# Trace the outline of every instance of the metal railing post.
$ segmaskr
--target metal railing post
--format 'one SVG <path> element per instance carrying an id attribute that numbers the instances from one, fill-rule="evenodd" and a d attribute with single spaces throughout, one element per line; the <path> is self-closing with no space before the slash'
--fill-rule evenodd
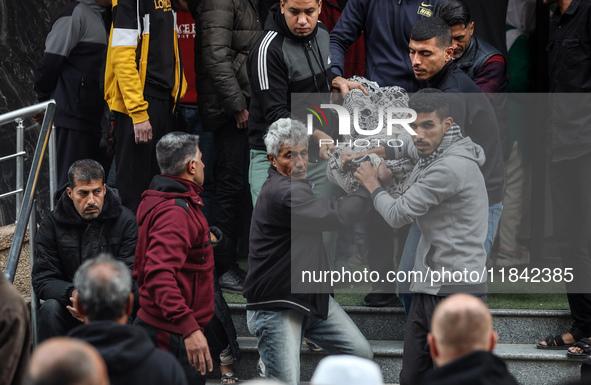
<path id="1" fill-rule="evenodd" d="M 20 212 L 23 197 L 24 173 L 24 155 L 16 157 L 16 190 L 21 192 L 16 193 L 16 212 L 17 218 Z M 24 153 L 24 128 L 23 119 L 17 119 L 16 138 L 16 153 Z"/>
<path id="2" fill-rule="evenodd" d="M 14 281 L 20 253 L 24 240 L 24 236 L 27 225 L 27 220 L 30 213 L 37 182 L 40 174 L 43 157 L 48 146 L 49 137 L 53 123 L 56 107 L 55 101 L 51 100 L 37 105 L 25 108 L 0 116 L 0 125 L 24 117 L 30 116 L 41 111 L 45 110 L 45 116 L 42 124 L 26 186 L 22 202 L 21 209 L 17 218 L 16 226 L 4 274 L 11 284 Z"/>
<path id="3" fill-rule="evenodd" d="M 29 220 L 29 234 L 30 268 L 31 278 L 34 264 L 34 257 L 35 251 L 34 240 L 36 235 L 37 227 L 37 219 L 36 200 L 34 200 L 32 204 L 32 209 L 31 214 Z M 37 332 L 38 318 L 38 310 L 39 302 L 36 294 L 33 287 L 31 279 L 31 319 L 32 325 L 33 343 L 33 347 L 36 347 L 38 343 L 38 336 Z"/>
<path id="4" fill-rule="evenodd" d="M 56 142 L 56 138 L 55 127 L 53 127 L 49 140 L 48 156 L 49 158 L 49 176 L 50 198 L 50 211 L 55 207 L 54 197 L 55 193 L 60 186 L 57 186 L 57 179 Z"/>

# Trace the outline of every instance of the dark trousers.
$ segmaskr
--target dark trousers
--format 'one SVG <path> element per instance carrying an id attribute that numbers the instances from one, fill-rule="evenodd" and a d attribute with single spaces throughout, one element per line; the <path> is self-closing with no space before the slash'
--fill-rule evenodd
<path id="1" fill-rule="evenodd" d="M 53 299 L 48 299 L 43 303 L 39 309 L 38 317 L 38 333 L 39 343 L 40 343 L 49 338 L 60 336 L 64 336 L 71 330 L 77 326 L 82 325 L 82 323 L 72 316 L 65 306 Z"/>
<path id="2" fill-rule="evenodd" d="M 58 127 L 56 127 L 54 133 L 56 140 L 56 150 L 57 176 L 58 188 L 63 187 L 68 181 L 68 171 L 70 166 L 76 161 L 82 159 L 91 159 L 95 160 L 101 164 L 105 170 L 105 176 L 109 171 L 111 160 L 107 155 L 100 147 L 100 127 L 96 127 L 97 135 L 93 135 L 87 132 Z"/>
<path id="3" fill-rule="evenodd" d="M 368 250 L 368 264 L 371 271 L 378 271 L 381 277 L 385 277 L 389 271 L 394 271 L 394 230 L 383 218 L 376 210 L 372 210 L 367 215 L 364 220 L 366 235 L 366 243 Z M 372 291 L 380 291 L 388 293 L 396 293 L 396 288 L 395 283 L 390 283 L 386 279 L 384 283 L 380 281 L 373 283 Z"/>
<path id="4" fill-rule="evenodd" d="M 565 268 L 571 268 L 575 279 L 570 283 L 566 283 L 567 295 L 572 316 L 574 320 L 573 328 L 580 330 L 587 336 L 591 336 L 591 191 L 591 153 L 575 159 L 551 163 L 549 169 L 552 198 L 554 238 Z"/>
<path id="5" fill-rule="evenodd" d="M 430 331 L 432 316 L 436 306 L 447 297 L 418 293 L 413 296 L 405 328 L 403 362 L 400 377 L 400 385 L 411 385 L 420 384 L 423 377 L 434 365 L 431 357 L 427 340 L 427 335 Z M 486 303 L 486 294 L 481 299 Z"/>
<path id="6" fill-rule="evenodd" d="M 135 213 L 141 200 L 141 194 L 148 189 L 153 176 L 160 174 L 160 170 L 156 158 L 156 144 L 162 137 L 168 133 L 172 124 L 172 117 L 170 113 L 170 101 L 144 95 L 145 99 L 149 103 L 148 112 L 152 129 L 152 141 L 148 143 L 136 144 L 132 120 L 129 116 L 118 112 L 114 112 L 116 139 L 116 185 L 123 205 Z"/>
<path id="7" fill-rule="evenodd" d="M 169 352 L 174 356 L 175 356 L 182 367 L 187 379 L 187 383 L 191 385 L 206 385 L 206 376 L 202 375 L 196 368 L 189 364 L 186 348 L 182 334 L 171 333 L 154 327 L 144 322 L 137 316 L 134 322 L 134 326 L 142 327 L 147 333 L 158 348 Z"/>
<path id="8" fill-rule="evenodd" d="M 236 244 L 241 234 L 243 221 L 241 216 L 250 214 L 251 208 L 244 204 L 245 198 L 249 193 L 248 175 L 249 159 L 248 136 L 248 129 L 238 129 L 234 117 L 223 126 L 214 131 L 215 161 L 215 191 L 213 209 L 213 219 L 212 224 L 216 226 Z"/>

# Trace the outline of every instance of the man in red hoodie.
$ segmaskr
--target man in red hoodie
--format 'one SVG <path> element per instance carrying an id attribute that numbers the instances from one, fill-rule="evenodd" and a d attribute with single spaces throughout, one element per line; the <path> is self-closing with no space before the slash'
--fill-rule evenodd
<path id="1" fill-rule="evenodd" d="M 137 280 L 140 297 L 140 308 L 135 322 L 144 328 L 160 348 L 169 351 L 179 359 L 190 384 L 205 384 L 205 373 L 212 370 L 212 362 L 204 330 L 214 313 L 214 299 L 213 272 L 214 260 L 208 223 L 200 210 L 204 203 L 199 195 L 204 179 L 204 166 L 198 146 L 198 136 L 174 131 L 164 136 L 156 145 L 156 155 L 162 174 L 154 177 L 148 190 L 143 193 L 137 214 L 139 229 L 133 276 Z"/>

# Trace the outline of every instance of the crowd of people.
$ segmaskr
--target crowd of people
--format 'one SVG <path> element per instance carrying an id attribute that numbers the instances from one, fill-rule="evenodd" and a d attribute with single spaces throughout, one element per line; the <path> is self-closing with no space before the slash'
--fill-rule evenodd
<path id="1" fill-rule="evenodd" d="M 383 384 L 368 341 L 333 296 L 329 282 L 302 282 L 306 272 L 352 272 L 360 261 L 379 274 L 449 272 L 441 281 L 374 282 L 364 301 L 365 306 L 390 306 L 398 293 L 407 317 L 400 385 L 458 383 L 517 384 L 503 362 L 492 353 L 497 340 L 487 306 L 487 280 L 456 279 L 454 273 L 529 263 L 529 250 L 518 240 L 519 224 L 526 213 L 528 118 L 521 104 L 505 94 L 531 92 L 531 40 L 535 25 L 535 0 L 413 0 L 78 0 L 62 9 L 53 22 L 34 81 L 39 101 L 55 98 L 59 189 L 54 209 L 42 220 L 35 242 L 32 287 L 43 302 L 39 310 L 39 346 L 29 360 L 28 316 L 14 294 L 4 296 L 13 339 L 4 363 L 7 384 L 81 384 L 204 384 L 215 363 L 220 368 L 222 384 L 240 382 L 233 366 L 241 360 L 236 332 L 222 291 L 241 293 L 246 299 L 248 331 L 256 337 L 261 375 L 291 385 L 300 384 L 300 344 L 342 355 L 321 363 L 311 383 Z M 581 98 L 591 89 L 591 37 L 585 30 L 591 16 L 590 0 L 545 0 L 552 12 L 548 49 L 551 101 L 547 144 L 555 239 L 565 266 L 577 266 L 576 277 L 565 287 L 574 323 L 571 330 L 538 343 L 538 349 L 568 349 L 568 356 L 584 358 L 591 353 L 591 209 L 590 194 L 591 131 Z M 358 125 L 359 105 L 371 115 L 396 107 L 395 117 L 409 126 L 387 124 L 387 140 L 371 146 L 358 146 L 360 139 L 385 138 L 386 128 Z M 343 110 L 353 118 L 345 133 L 341 122 Z M 248 271 L 239 268 L 237 260 L 247 259 Z"/>

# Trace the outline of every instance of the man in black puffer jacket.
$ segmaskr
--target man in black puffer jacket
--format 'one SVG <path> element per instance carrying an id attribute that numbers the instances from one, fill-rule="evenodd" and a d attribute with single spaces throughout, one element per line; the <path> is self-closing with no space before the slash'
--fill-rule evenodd
<path id="1" fill-rule="evenodd" d="M 189 9 L 195 19 L 195 64 L 197 99 L 203 131 L 213 131 L 215 154 L 215 187 L 212 211 L 211 225 L 218 227 L 235 245 L 242 232 L 242 215 L 250 216 L 250 210 L 244 207 L 244 197 L 248 192 L 248 153 L 247 124 L 249 113 L 250 89 L 247 71 L 247 56 L 261 33 L 261 24 L 258 14 L 258 0 L 189 0 Z M 220 283 L 223 288 L 241 292 L 245 274 L 235 265 L 226 273 L 220 272 Z M 213 163 L 206 166 L 214 167 Z"/>
<path id="2" fill-rule="evenodd" d="M 131 272 L 137 240 L 137 225 L 135 217 L 131 211 L 123 207 L 116 193 L 104 183 L 104 171 L 98 162 L 86 159 L 74 162 L 68 172 L 69 186 L 61 195 L 54 210 L 42 222 L 35 238 L 35 251 L 32 278 L 33 287 L 39 298 L 45 301 L 39 311 L 39 341 L 62 335 L 81 323 L 81 319 L 72 303 L 72 298 L 78 297 L 73 282 L 75 272 L 84 261 L 104 252 L 111 253 L 115 258 L 124 262 Z M 134 292 L 137 290 L 134 283 Z"/>

